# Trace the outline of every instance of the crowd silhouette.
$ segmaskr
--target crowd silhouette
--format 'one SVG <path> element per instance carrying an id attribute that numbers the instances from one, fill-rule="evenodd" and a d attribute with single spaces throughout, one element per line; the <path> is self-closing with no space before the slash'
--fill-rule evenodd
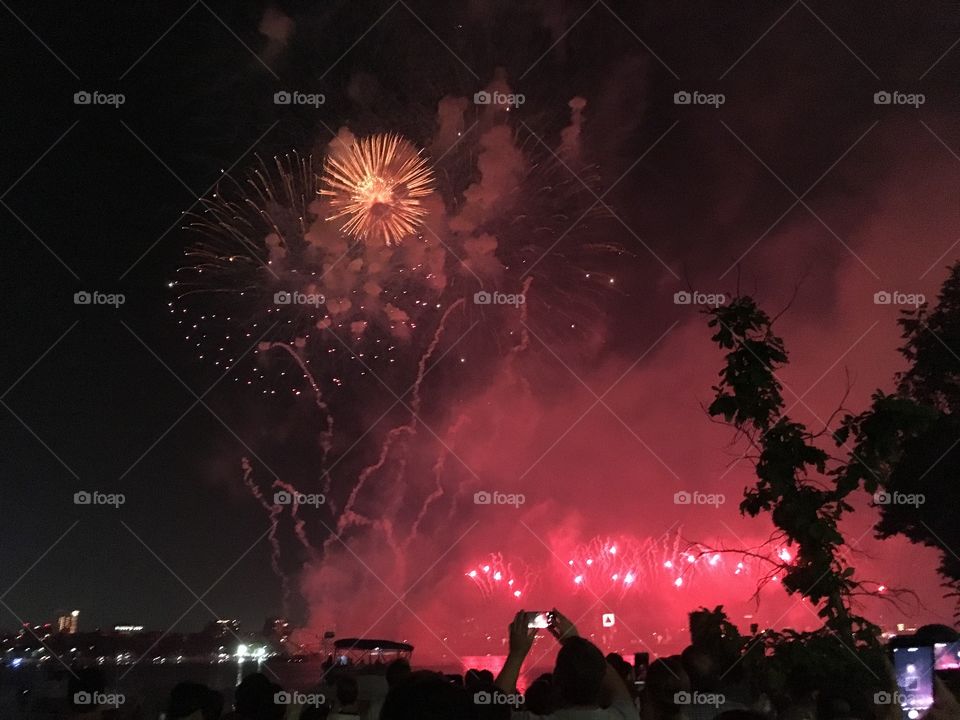
<path id="1" fill-rule="evenodd" d="M 891 667 L 888 691 L 870 694 L 855 683 L 818 687 L 802 664 L 780 683 L 780 691 L 773 696 L 738 661 L 730 662 L 704 646 L 691 644 L 678 655 L 660 657 L 647 667 L 632 665 L 615 652 L 607 654 L 579 633 L 573 623 L 557 610 L 551 611 L 548 628 L 533 627 L 531 613 L 518 612 L 508 627 L 509 651 L 497 676 L 487 670 L 469 670 L 461 676 L 414 668 L 404 658 L 373 668 L 327 664 L 315 687 L 309 692 L 287 690 L 262 672 L 249 673 L 234 689 L 230 703 L 222 692 L 197 682 L 181 682 L 171 689 L 159 718 L 166 720 L 545 720 L 866 720 L 960 720 L 960 708 L 952 688 L 957 684 L 951 673 L 938 672 L 934 678 L 934 704 L 920 714 L 909 713 L 894 700 L 900 691 Z M 154 720 L 134 699 L 111 693 L 100 668 L 83 668 L 71 673 L 63 709 L 42 714 L 22 708 L 18 718 L 62 717 L 80 720 Z M 517 687 L 539 633 L 552 636 L 557 644 L 554 669 L 533 679 L 525 688 Z M 916 643 L 957 642 L 957 632 L 943 626 L 929 626 L 916 633 Z"/>

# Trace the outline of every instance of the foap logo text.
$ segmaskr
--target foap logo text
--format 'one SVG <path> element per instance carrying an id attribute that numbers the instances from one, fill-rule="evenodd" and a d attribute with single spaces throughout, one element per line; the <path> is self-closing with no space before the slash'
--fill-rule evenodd
<path id="1" fill-rule="evenodd" d="M 125 303 L 125 295 L 121 293 L 106 293 L 98 291 L 83 291 L 74 292 L 73 301 L 75 305 L 101 305 L 110 306 L 117 308 Z"/>
<path id="2" fill-rule="evenodd" d="M 510 506 L 517 508 L 525 503 L 525 496 L 520 493 L 507 493 L 496 491 L 490 491 L 482 490 L 474 493 L 474 503 L 477 505 L 501 505 Z"/>
<path id="3" fill-rule="evenodd" d="M 125 703 L 125 696 L 120 693 L 106 693 L 97 691 L 93 692 L 84 691 L 80 691 L 73 694 L 73 704 L 79 706 L 105 706 L 118 707 Z"/>
<path id="4" fill-rule="evenodd" d="M 125 504 L 125 495 L 122 493 L 106 493 L 96 490 L 90 491 L 82 490 L 74 493 L 73 498 L 74 505 L 107 506 L 118 508 Z"/>
<path id="5" fill-rule="evenodd" d="M 473 297 L 474 303 L 478 305 L 511 305 L 517 307 L 525 303 L 525 295 L 521 293 L 510 294 L 499 292 L 490 292 L 481 290 L 475 293 Z"/>
<path id="6" fill-rule="evenodd" d="M 725 103 L 725 95 L 721 93 L 706 93 L 698 91 L 688 91 L 684 90 L 674 93 L 674 104 L 679 105 L 704 105 L 718 108 Z"/>
<path id="7" fill-rule="evenodd" d="M 878 705 L 897 705 L 904 706 L 908 698 L 899 691 L 890 692 L 886 691 L 879 691 L 874 694 L 874 703 Z"/>
<path id="8" fill-rule="evenodd" d="M 875 493 L 873 497 L 873 501 L 875 505 L 891 505 L 919 507 L 925 503 L 925 495 L 921 493 L 905 493 L 898 491 L 892 491 L 882 490 Z"/>
<path id="9" fill-rule="evenodd" d="M 274 294 L 274 303 L 277 305 L 307 305 L 317 307 L 326 303 L 325 295 L 318 293 L 305 293 L 297 291 L 279 291 Z"/>
<path id="10" fill-rule="evenodd" d="M 724 704 L 726 700 L 725 696 L 721 693 L 707 693 L 696 691 L 692 692 L 686 691 L 680 691 L 674 694 L 674 703 L 677 705 L 690 705 L 709 706 L 717 708 Z"/>
<path id="11" fill-rule="evenodd" d="M 675 505 L 704 505 L 718 507 L 725 503 L 725 495 L 718 493 L 707 493 L 696 491 L 690 491 L 682 490 L 675 493 L 673 499 Z"/>
<path id="12" fill-rule="evenodd" d="M 325 504 L 325 495 L 321 494 L 312 494 L 288 491 L 279 491 L 274 494 L 274 505 L 288 505 L 320 507 Z"/>
<path id="13" fill-rule="evenodd" d="M 926 298 L 924 294 L 920 293 L 905 293 L 897 290 L 889 291 L 877 291 L 873 297 L 874 304 L 881 305 L 908 306 L 916 308 L 926 302 Z"/>
<path id="14" fill-rule="evenodd" d="M 874 93 L 874 105 L 890 105 L 911 106 L 917 109 L 926 102 L 925 94 L 919 93 L 906 93 L 895 90 L 893 91 L 879 91 Z"/>
<path id="15" fill-rule="evenodd" d="M 74 105 L 102 105 L 111 106 L 117 109 L 121 105 L 125 103 L 125 95 L 121 93 L 105 93 L 98 91 L 88 91 L 82 90 L 74 93 L 73 98 Z"/>
<path id="16" fill-rule="evenodd" d="M 273 99 L 275 105 L 287 105 L 310 106 L 317 108 L 325 103 L 325 95 L 321 93 L 306 93 L 296 90 L 292 91 L 282 90 L 274 94 Z"/>
<path id="17" fill-rule="evenodd" d="M 521 706 L 524 702 L 524 695 L 520 693 L 505 693 L 498 691 L 490 692 L 485 690 L 474 693 L 473 702 L 477 705 L 497 705 L 517 707 Z"/>
<path id="18" fill-rule="evenodd" d="M 699 291 L 679 291 L 674 293 L 673 300 L 674 304 L 679 305 L 693 305 L 713 307 L 718 307 L 726 303 L 726 296 L 722 293 L 707 293 Z"/>
<path id="19" fill-rule="evenodd" d="M 297 691 L 281 691 L 274 694 L 274 705 L 291 705 L 305 707 L 323 707 L 326 703 L 326 698 L 324 694 L 316 693 L 305 693 Z"/>
<path id="20" fill-rule="evenodd" d="M 478 105 L 493 105 L 511 107 L 518 107 L 525 103 L 525 95 L 517 93 L 505 93 L 497 91 L 492 92 L 484 90 L 474 94 L 474 103 Z"/>

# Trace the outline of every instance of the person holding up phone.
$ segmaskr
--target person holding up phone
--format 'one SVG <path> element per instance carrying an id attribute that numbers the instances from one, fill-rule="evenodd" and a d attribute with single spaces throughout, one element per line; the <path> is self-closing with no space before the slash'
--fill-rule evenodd
<path id="1" fill-rule="evenodd" d="M 580 637 L 574 624 L 554 608 L 550 614 L 550 625 L 546 628 L 561 645 L 553 672 L 553 678 L 563 707 L 548 715 L 535 715 L 526 711 L 515 711 L 512 716 L 517 720 L 541 718 L 552 720 L 639 720 L 639 715 L 626 686 L 614 668 L 608 664 L 601 651 L 589 641 Z M 517 693 L 516 683 L 523 664 L 540 629 L 524 610 L 517 613 L 509 627 L 509 653 L 495 685 L 508 695 Z"/>

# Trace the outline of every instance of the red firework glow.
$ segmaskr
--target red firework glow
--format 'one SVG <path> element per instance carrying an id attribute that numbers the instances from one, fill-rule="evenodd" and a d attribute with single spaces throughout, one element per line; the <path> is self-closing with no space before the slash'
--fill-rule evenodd
<path id="1" fill-rule="evenodd" d="M 535 571 L 519 560 L 506 560 L 502 553 L 493 553 L 465 571 L 465 577 L 476 586 L 484 600 L 512 596 L 519 599 L 546 574 L 553 581 L 566 581 L 573 592 L 583 592 L 605 597 L 623 597 L 628 593 L 639 594 L 654 592 L 665 587 L 681 588 L 694 583 L 707 584 L 725 583 L 733 576 L 749 577 L 754 584 L 765 576 L 775 583 L 778 576 L 769 574 L 771 570 L 792 562 L 793 556 L 786 547 L 774 548 L 766 558 L 752 555 L 747 559 L 744 552 L 730 551 L 718 552 L 701 545 L 685 543 L 680 537 L 653 539 L 640 539 L 623 536 L 616 538 L 598 537 L 572 548 L 565 563 L 554 562 L 542 571 Z"/>

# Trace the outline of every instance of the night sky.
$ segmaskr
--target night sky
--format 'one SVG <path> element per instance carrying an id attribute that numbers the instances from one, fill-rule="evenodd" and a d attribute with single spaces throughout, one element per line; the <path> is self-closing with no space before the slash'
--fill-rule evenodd
<path id="1" fill-rule="evenodd" d="M 57 610 L 81 609 L 81 628 L 127 623 L 189 631 L 216 617 L 236 617 L 250 630 L 283 609 L 280 584 L 270 568 L 269 518 L 243 485 L 240 458 L 251 457 L 265 494 L 274 473 L 312 493 L 320 486 L 316 422 L 307 400 L 266 395 L 199 359 L 170 313 L 177 271 L 192 240 L 181 217 L 228 172 L 241 177 L 257 156 L 323 150 L 339 130 L 400 133 L 426 147 L 439 129 L 438 104 L 445 97 L 467 97 L 466 126 L 473 125 L 473 94 L 499 81 L 526 99 L 507 122 L 554 147 L 571 120 L 570 99 L 586 99 L 580 151 L 594 172 L 605 215 L 585 231 L 623 249 L 599 264 L 616 282 L 588 313 L 589 338 L 551 334 L 532 342 L 524 367 L 534 385 L 519 398 L 502 361 L 474 370 L 468 343 L 439 367 L 427 412 L 445 438 L 461 414 L 472 424 L 456 446 L 468 474 L 451 461 L 448 478 L 468 495 L 483 487 L 526 493 L 527 505 L 502 525 L 470 508 L 428 521 L 412 567 L 385 583 L 371 580 L 382 559 L 374 538 L 361 538 L 327 575 L 298 543 L 288 516 L 280 525 L 284 570 L 293 577 L 292 620 L 319 627 L 328 588 L 335 609 L 347 597 L 371 597 L 337 630 L 359 632 L 430 568 L 404 603 L 427 619 L 456 584 L 460 614 L 482 601 L 461 582 L 471 560 L 491 552 L 534 553 L 601 535 L 656 537 L 679 525 L 686 539 L 761 539 L 769 525 L 740 519 L 735 502 L 752 475 L 731 443 L 733 432 L 710 423 L 703 410 L 722 360 L 696 307 L 674 304 L 675 292 L 751 293 L 772 313 L 791 303 L 778 326 L 792 352 L 785 395 L 795 417 L 815 425 L 829 416 L 852 381 L 847 407 L 862 409 L 875 387 L 889 388 L 899 368 L 897 308 L 873 304 L 876 291 L 935 294 L 958 250 L 960 143 L 955 76 L 960 72 L 960 16 L 950 4 L 796 3 L 480 2 L 101 3 L 47 6 L 3 2 L 4 133 L 0 188 L 5 280 L 0 316 L 6 340 L 0 387 L 0 590 L 4 628 L 53 619 Z M 334 391 L 332 403 L 347 415 L 333 453 L 350 453 L 332 479 L 341 495 L 376 452 L 399 408 L 352 450 L 351 445 L 394 401 L 368 372 Z M 925 605 L 913 618 L 948 619 L 934 573 L 935 552 L 870 540 L 867 502 L 848 529 L 868 549 L 867 576 L 918 590 Z M 689 487 L 730 497 L 721 511 L 677 507 L 670 498 Z M 324 93 L 321 108 L 275 106 L 275 91 Z M 122 508 L 77 506 L 74 492 L 124 493 Z M 423 431 L 411 452 L 411 467 L 432 468 L 435 438 Z M 124 294 L 120 308 L 74 304 L 79 291 Z M 78 91 L 124 94 L 122 106 L 74 104 Z M 923 94 L 920 106 L 875 103 L 877 92 Z M 724 95 L 721 106 L 676 104 L 681 92 Z M 314 546 L 329 538 L 336 516 L 307 525 Z M 691 592 L 676 607 L 735 601 Z M 424 632 L 410 617 L 388 617 L 405 636 Z M 576 302 L 582 288 L 563 278 L 562 302 Z M 482 611 L 505 622 L 514 605 L 502 602 Z M 405 505 L 390 509 L 400 518 L 418 511 Z M 410 382 L 391 377 L 399 395 Z"/>

